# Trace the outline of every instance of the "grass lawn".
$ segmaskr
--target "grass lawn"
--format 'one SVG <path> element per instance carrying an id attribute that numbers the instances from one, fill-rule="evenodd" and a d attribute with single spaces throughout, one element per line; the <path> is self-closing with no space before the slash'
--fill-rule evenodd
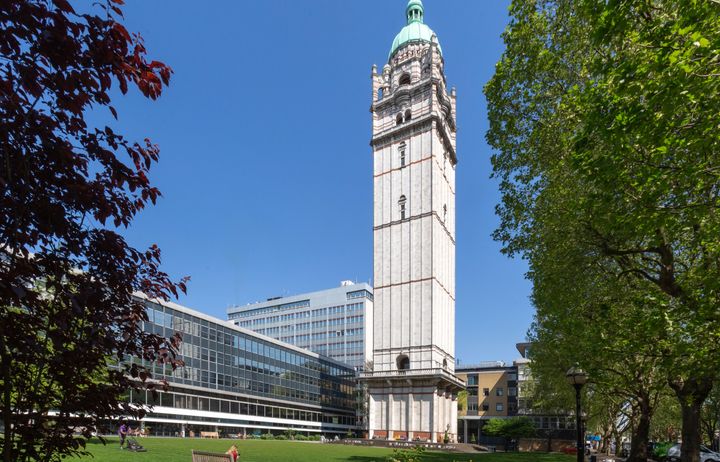
<path id="1" fill-rule="evenodd" d="M 218 452 L 225 452 L 233 443 L 238 446 L 240 454 L 239 462 L 384 462 L 386 457 L 392 453 L 391 449 L 288 441 L 188 439 L 170 438 L 144 438 L 138 440 L 148 451 L 144 453 L 137 453 L 119 449 L 117 438 L 111 438 L 106 446 L 94 439 L 87 447 L 94 456 L 75 460 L 106 462 L 191 462 L 191 449 Z M 470 454 L 431 452 L 426 452 L 423 462 L 573 462 L 574 456 L 534 453 L 487 453 Z"/>

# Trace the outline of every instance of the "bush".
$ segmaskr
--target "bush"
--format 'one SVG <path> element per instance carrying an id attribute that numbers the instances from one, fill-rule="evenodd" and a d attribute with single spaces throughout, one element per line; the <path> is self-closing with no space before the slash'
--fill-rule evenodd
<path id="1" fill-rule="evenodd" d="M 425 451 L 425 447 L 418 446 L 412 449 L 404 450 L 395 449 L 392 454 L 386 458 L 386 462 L 421 462 Z"/>
<path id="2" fill-rule="evenodd" d="M 657 460 L 664 460 L 667 458 L 667 454 L 669 449 L 673 444 L 672 442 L 668 442 L 664 443 L 659 443 L 654 446 L 653 451 L 653 458 Z"/>
<path id="3" fill-rule="evenodd" d="M 321 435 L 311 435 L 306 438 L 310 441 L 320 441 L 321 439 Z"/>
<path id="4" fill-rule="evenodd" d="M 276 440 L 287 440 L 288 438 L 288 437 L 282 434 L 274 436 L 275 441 Z"/>
<path id="5" fill-rule="evenodd" d="M 300 441 L 307 441 L 308 439 L 308 437 L 304 435 L 300 434 L 296 434 L 295 436 L 295 440 Z"/>
<path id="6" fill-rule="evenodd" d="M 272 440 L 274 439 L 274 435 L 271 433 L 269 432 L 261 435 L 261 439 L 266 440 Z"/>

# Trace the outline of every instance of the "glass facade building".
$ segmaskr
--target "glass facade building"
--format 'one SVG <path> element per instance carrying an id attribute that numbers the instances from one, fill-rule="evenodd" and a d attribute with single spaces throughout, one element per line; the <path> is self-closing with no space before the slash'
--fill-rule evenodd
<path id="1" fill-rule="evenodd" d="M 176 304 L 145 299 L 149 318 L 144 330 L 168 337 L 178 331 L 182 336 L 179 359 L 186 365 L 173 371 L 169 366 L 153 364 L 153 378 L 167 380 L 171 388 L 154 395 L 150 392 L 133 392 L 128 398 L 134 403 L 155 405 L 143 423 L 152 428 L 152 434 L 167 435 L 186 435 L 190 432 L 217 431 L 229 435 L 243 434 L 280 433 L 288 429 L 306 433 L 343 434 L 356 429 L 354 393 L 356 384 L 353 367 L 259 334 Z"/>
<path id="2" fill-rule="evenodd" d="M 372 324 L 371 320 L 373 299 L 372 287 L 364 283 L 357 284 L 344 280 L 339 287 L 326 290 L 292 296 L 271 298 L 263 302 L 228 308 L 228 319 L 236 325 L 315 352 L 343 362 L 361 371 L 370 357 L 371 347 L 367 339 L 372 339 Z"/>

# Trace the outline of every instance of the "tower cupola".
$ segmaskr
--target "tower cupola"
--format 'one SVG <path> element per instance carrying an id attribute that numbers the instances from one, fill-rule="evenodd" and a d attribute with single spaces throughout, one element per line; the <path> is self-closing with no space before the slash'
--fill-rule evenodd
<path id="1" fill-rule="evenodd" d="M 398 50 L 408 43 L 417 42 L 436 43 L 439 51 L 442 55 L 442 51 L 436 35 L 431 28 L 424 24 L 424 8 L 421 0 L 409 0 L 406 9 L 406 15 L 407 23 L 396 36 L 393 42 L 388 58 L 389 61 Z"/>

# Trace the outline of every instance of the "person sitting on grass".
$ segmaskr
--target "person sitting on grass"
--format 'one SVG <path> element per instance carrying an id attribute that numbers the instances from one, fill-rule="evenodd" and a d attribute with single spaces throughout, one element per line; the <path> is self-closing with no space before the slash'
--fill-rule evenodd
<path id="1" fill-rule="evenodd" d="M 231 455 L 232 461 L 233 462 L 237 462 L 238 458 L 238 450 L 236 446 L 237 445 L 232 445 L 226 453 L 227 454 Z"/>

